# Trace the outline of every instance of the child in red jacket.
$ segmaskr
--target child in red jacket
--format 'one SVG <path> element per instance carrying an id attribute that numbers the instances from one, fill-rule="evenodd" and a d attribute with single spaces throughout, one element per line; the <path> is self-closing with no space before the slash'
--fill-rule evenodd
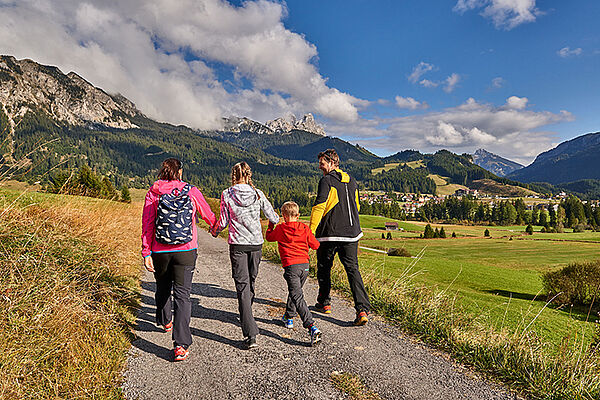
<path id="1" fill-rule="evenodd" d="M 316 239 L 308 226 L 298 221 L 299 215 L 299 206 L 294 202 L 285 202 L 280 209 L 285 222 L 274 227 L 274 223 L 269 223 L 266 235 L 266 241 L 277 241 L 281 260 L 284 268 L 284 277 L 288 286 L 288 296 L 285 315 L 284 313 L 282 320 L 287 328 L 293 328 L 293 319 L 297 312 L 303 322 L 303 326 L 308 329 L 311 339 L 311 345 L 315 345 L 321 341 L 321 333 L 315 325 L 310 311 L 305 301 L 302 288 L 309 274 L 309 257 L 308 253 L 309 247 L 316 250 L 320 244 Z"/>

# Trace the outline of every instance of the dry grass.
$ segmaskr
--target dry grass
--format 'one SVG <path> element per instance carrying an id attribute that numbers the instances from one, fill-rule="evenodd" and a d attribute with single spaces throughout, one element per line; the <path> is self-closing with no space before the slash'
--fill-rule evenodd
<path id="1" fill-rule="evenodd" d="M 139 269 L 140 206 L 67 196 L 25 195 L 15 200 L 15 193 L 0 192 L 0 374 L 0 398 L 45 399 L 122 399 L 118 382 L 130 343 L 129 323 L 133 322 L 132 309 L 137 303 L 137 276 Z"/>
<path id="2" fill-rule="evenodd" d="M 351 399 L 356 400 L 381 400 L 381 397 L 376 393 L 368 389 L 364 382 L 358 376 L 345 372 L 340 372 L 334 371 L 330 376 L 330 380 L 337 389 L 350 396 Z"/>

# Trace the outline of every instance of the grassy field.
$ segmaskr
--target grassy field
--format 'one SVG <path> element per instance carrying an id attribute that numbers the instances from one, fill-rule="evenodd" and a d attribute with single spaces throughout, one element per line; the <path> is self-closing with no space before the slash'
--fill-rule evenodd
<path id="1" fill-rule="evenodd" d="M 138 290 L 137 276 L 140 270 L 139 239 L 141 205 L 120 203 L 88 198 L 25 192 L 23 187 L 9 186 L 13 189 L 0 188 L 0 296 L 0 399 L 122 399 L 119 383 L 130 342 L 129 324 L 133 322 Z"/>
<path id="2" fill-rule="evenodd" d="M 392 232 L 393 240 L 381 240 L 383 224 L 390 219 L 373 216 L 360 216 L 365 238 L 361 240 L 361 246 L 384 249 L 395 247 L 406 248 L 413 256 L 423 252 L 422 258 L 412 267 L 413 258 L 390 257 L 385 254 L 362 250 L 360 256 L 362 269 L 383 271 L 394 279 L 413 273 L 415 283 L 438 287 L 457 295 L 458 303 L 463 306 L 471 313 L 497 328 L 522 329 L 536 318 L 531 327 L 538 335 L 559 346 L 564 339 L 584 336 L 587 343 L 592 336 L 593 324 L 587 321 L 586 310 L 569 309 L 561 310 L 546 306 L 546 298 L 542 291 L 541 273 L 559 268 L 572 262 L 591 260 L 600 257 L 600 233 L 587 232 L 583 233 L 545 234 L 524 235 L 524 226 L 493 227 L 475 226 L 443 225 L 447 235 L 454 231 L 461 237 L 441 239 L 415 239 L 423 230 L 425 223 L 399 221 L 405 232 Z M 490 229 L 492 238 L 483 238 L 484 229 Z M 436 228 L 442 225 L 432 224 Z"/>

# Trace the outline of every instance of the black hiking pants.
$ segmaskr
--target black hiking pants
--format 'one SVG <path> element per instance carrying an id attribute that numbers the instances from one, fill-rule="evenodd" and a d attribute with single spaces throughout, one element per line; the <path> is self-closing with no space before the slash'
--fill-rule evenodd
<path id="1" fill-rule="evenodd" d="M 286 280 L 288 288 L 288 297 L 286 307 L 285 317 L 291 319 L 295 317 L 297 313 L 303 322 L 303 327 L 308 328 L 314 323 L 312 315 L 306 303 L 303 293 L 303 286 L 309 274 L 309 266 L 308 262 L 303 264 L 295 264 L 284 267 L 284 279 Z"/>
<path id="2" fill-rule="evenodd" d="M 191 302 L 190 298 L 192 285 L 192 280 L 198 251 L 194 249 L 189 251 L 175 252 L 151 253 L 155 269 L 156 291 L 155 295 L 156 307 L 156 324 L 163 326 L 173 321 L 172 338 L 175 346 L 190 347 L 192 340 L 190 327 L 191 311 Z M 174 298 L 172 303 L 171 296 Z"/>
<path id="3" fill-rule="evenodd" d="M 230 257 L 232 268 L 232 274 L 235 284 L 238 302 L 242 332 L 245 338 L 254 337 L 260 332 L 252 313 L 252 305 L 254 301 L 255 293 L 255 281 L 257 276 L 262 253 L 262 249 L 254 250 L 242 250 L 230 245 Z"/>
<path id="4" fill-rule="evenodd" d="M 331 277 L 331 270 L 336 252 L 341 262 L 345 269 L 357 312 L 364 311 L 368 313 L 370 310 L 370 304 L 359 269 L 357 256 L 358 250 L 358 241 L 353 242 L 321 242 L 320 246 L 317 250 L 317 276 L 319 287 L 319 293 L 317 298 L 317 302 L 322 305 L 330 305 Z"/>

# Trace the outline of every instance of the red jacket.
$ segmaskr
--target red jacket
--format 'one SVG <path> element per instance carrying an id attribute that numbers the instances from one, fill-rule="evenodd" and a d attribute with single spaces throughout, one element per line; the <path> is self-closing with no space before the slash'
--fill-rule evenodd
<path id="1" fill-rule="evenodd" d="M 272 242 L 277 240 L 281 260 L 283 267 L 296 264 L 309 263 L 309 258 L 308 251 L 309 247 L 316 250 L 320 244 L 316 239 L 308 226 L 298 221 L 286 222 L 275 226 L 270 222 L 266 234 L 266 240 Z"/>

